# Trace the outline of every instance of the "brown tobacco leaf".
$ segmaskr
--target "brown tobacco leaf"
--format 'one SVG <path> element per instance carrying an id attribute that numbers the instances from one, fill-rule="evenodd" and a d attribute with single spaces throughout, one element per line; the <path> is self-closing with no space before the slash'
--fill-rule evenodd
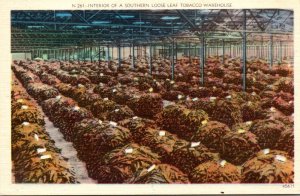
<path id="1" fill-rule="evenodd" d="M 294 130 L 288 128 L 281 132 L 281 134 L 276 144 L 275 150 L 276 149 L 278 149 L 283 151 L 288 152 L 291 157 L 294 157 Z"/>
<path id="2" fill-rule="evenodd" d="M 154 184 L 161 183 L 178 184 L 182 183 L 186 184 L 190 182 L 189 181 L 187 175 L 183 173 L 177 168 L 171 165 L 165 164 L 160 164 L 156 165 L 153 165 L 149 167 L 154 167 L 154 169 L 150 171 L 147 170 L 150 168 L 145 168 L 141 169 L 134 173 L 133 177 L 129 178 L 125 183 L 134 184 Z"/>
<path id="3" fill-rule="evenodd" d="M 162 128 L 171 132 L 177 134 L 185 139 L 190 139 L 193 134 L 202 126 L 202 122 L 206 120 L 207 122 L 208 118 L 208 117 L 207 113 L 202 110 L 190 110 L 180 105 L 169 105 L 163 110 L 161 119 L 158 119 L 158 123 Z"/>
<path id="4" fill-rule="evenodd" d="M 128 129 L 120 126 L 111 126 L 108 121 L 100 122 L 96 119 L 84 119 L 83 121 L 76 123 L 73 129 L 75 133 L 72 138 L 73 140 L 79 155 L 82 158 L 87 162 L 91 161 L 90 157 L 100 154 L 104 154 L 112 149 L 123 146 L 132 141 L 132 135 Z"/>
<path id="5" fill-rule="evenodd" d="M 242 115 L 241 111 L 240 106 L 237 102 L 231 100 L 227 100 L 226 99 L 222 100 L 216 100 L 216 102 L 213 112 L 212 110 L 211 118 L 218 121 L 226 124 L 230 127 L 234 124 L 241 122 L 242 122 Z"/>
<path id="6" fill-rule="evenodd" d="M 172 152 L 175 150 L 178 143 L 181 139 L 180 139 L 175 135 L 170 133 L 170 132 L 163 130 L 155 129 L 151 128 L 147 128 L 144 132 L 143 136 L 139 142 L 142 145 L 150 147 L 152 150 L 160 155 L 162 160 L 167 162 Z"/>
<path id="7" fill-rule="evenodd" d="M 262 149 L 263 148 L 269 148 L 273 149 L 276 145 L 277 142 L 280 136 L 282 131 L 285 130 L 285 125 L 281 122 L 277 120 L 272 120 L 268 119 L 270 120 L 262 120 L 254 121 L 249 131 L 250 131 L 256 135 L 257 137 L 258 142 Z"/>
<path id="8" fill-rule="evenodd" d="M 227 162 L 223 167 L 220 163 L 221 162 L 213 161 L 209 161 L 199 165 L 189 174 L 191 182 L 194 183 L 240 183 L 241 179 L 241 173 L 240 169 L 236 166 L 232 164 Z"/>
<path id="9" fill-rule="evenodd" d="M 260 148 L 257 141 L 256 136 L 250 132 L 243 130 L 243 132 L 230 132 L 225 135 L 223 139 L 223 145 L 222 149 L 220 153 L 222 158 L 234 164 L 239 165 L 243 164 L 246 161 L 250 158 L 257 152 L 261 149 Z"/>
<path id="10" fill-rule="evenodd" d="M 253 158 L 249 160 L 243 165 L 242 174 L 242 182 L 245 183 L 294 183 L 294 163 L 292 159 L 288 155 L 288 154 L 282 151 L 271 150 L 268 154 L 264 154 L 264 152 L 260 152 Z M 286 160 L 282 161 L 277 159 L 277 155 L 284 156 Z"/>
<path id="11" fill-rule="evenodd" d="M 142 146 L 132 143 L 120 148 L 115 149 L 103 156 L 101 163 L 101 166 L 97 167 L 93 170 L 95 176 L 99 183 L 122 183 L 129 179 L 135 172 L 142 168 L 149 168 L 151 165 L 160 163 L 159 156 L 151 151 L 148 147 Z"/>
<path id="12" fill-rule="evenodd" d="M 220 157 L 217 153 L 213 153 L 209 151 L 209 149 L 202 144 L 197 145 L 199 146 L 191 147 L 191 143 L 184 143 L 180 146 L 176 147 L 176 149 L 170 154 L 169 161 L 172 164 L 177 167 L 181 170 L 186 173 L 190 173 L 196 166 L 207 161 L 212 160 L 216 160 Z"/>
<path id="13" fill-rule="evenodd" d="M 50 86 L 42 83 L 33 83 L 28 85 L 27 88 L 28 93 L 33 96 L 33 97 L 39 101 L 43 101 L 49 99 L 49 98 L 53 98 L 57 96 L 58 96 L 59 93 L 58 90 L 53 87 Z"/>
<path id="14" fill-rule="evenodd" d="M 227 133 L 231 132 L 227 125 L 224 124 L 217 121 L 210 121 L 200 127 L 198 131 L 195 133 L 191 139 L 191 141 L 201 141 L 204 145 L 217 151 L 218 152 L 220 152 L 222 148 L 223 138 Z"/>
<path id="15" fill-rule="evenodd" d="M 45 125 L 44 118 L 41 114 L 42 113 L 33 107 L 25 106 L 29 108 L 25 109 L 19 109 L 12 114 L 12 118 L 11 122 L 13 127 L 17 126 L 18 125 L 23 123 L 24 122 L 35 123 L 41 125 Z"/>
<path id="16" fill-rule="evenodd" d="M 153 116 L 159 113 L 163 110 L 163 101 L 160 95 L 161 94 L 153 93 L 145 93 L 140 96 L 140 97 L 131 99 L 128 104 L 130 108 L 134 111 L 136 115 L 147 118 L 153 118 Z"/>

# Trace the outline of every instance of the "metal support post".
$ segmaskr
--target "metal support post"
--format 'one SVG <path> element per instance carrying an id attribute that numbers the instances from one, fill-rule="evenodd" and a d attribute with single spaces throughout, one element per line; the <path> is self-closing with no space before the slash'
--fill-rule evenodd
<path id="1" fill-rule="evenodd" d="M 282 41 L 280 41 L 279 44 L 279 62 L 281 63 L 283 59 L 282 56 Z"/>
<path id="2" fill-rule="evenodd" d="M 175 48 L 175 61 L 177 64 L 178 56 L 178 45 L 176 41 Z"/>
<path id="3" fill-rule="evenodd" d="M 89 58 L 89 47 L 87 45 L 86 50 L 86 59 L 90 59 Z M 86 61 L 87 61 L 88 60 L 86 60 Z"/>
<path id="4" fill-rule="evenodd" d="M 132 51 L 131 49 L 132 55 L 131 54 L 132 57 L 131 62 L 133 69 L 134 67 L 134 57 L 135 59 L 134 54 L 134 45 L 132 43 Z"/>
<path id="5" fill-rule="evenodd" d="M 79 52 L 80 52 L 80 60 L 82 61 L 84 57 L 84 49 L 82 47 Z"/>
<path id="6" fill-rule="evenodd" d="M 132 51 L 131 49 L 132 55 L 131 53 L 132 59 L 132 66 L 134 69 L 135 65 L 134 62 L 135 64 L 134 58 L 135 60 L 135 50 L 134 52 L 135 48 L 134 50 L 134 44 L 132 44 Z"/>
<path id="7" fill-rule="evenodd" d="M 83 46 L 83 49 L 82 47 L 80 53 L 82 54 L 80 56 L 82 61 L 84 61 L 85 55 L 85 48 L 84 47 L 86 46 Z"/>
<path id="8" fill-rule="evenodd" d="M 263 37 L 261 40 L 261 46 L 260 53 L 260 57 L 261 59 L 264 55 L 264 48 Z"/>
<path id="9" fill-rule="evenodd" d="M 107 46 L 107 61 L 111 60 L 110 59 L 110 48 L 111 47 Z"/>
<path id="10" fill-rule="evenodd" d="M 247 53 L 246 49 L 247 45 L 247 41 L 246 26 L 246 11 L 244 8 L 243 13 L 244 11 L 243 29 L 244 30 L 243 33 L 243 46 L 242 44 L 243 50 L 243 57 L 242 62 L 243 70 L 242 68 L 243 72 L 242 76 L 243 86 L 243 90 L 246 91 L 246 75 L 247 69 L 246 65 Z"/>
<path id="11" fill-rule="evenodd" d="M 150 44 L 149 48 L 150 46 L 149 51 L 149 61 L 150 69 L 150 73 L 152 76 L 152 46 L 150 42 Z"/>
<path id="12" fill-rule="evenodd" d="M 99 44 L 99 47 L 98 56 L 99 54 L 98 59 L 98 63 L 100 67 L 101 55 L 101 46 Z"/>
<path id="13" fill-rule="evenodd" d="M 174 39 L 172 40 L 171 53 L 171 59 L 170 57 L 172 69 L 171 72 L 172 76 L 172 80 L 174 80 L 174 71 L 175 67 L 174 62 Z"/>
<path id="14" fill-rule="evenodd" d="M 225 61 L 225 42 L 223 38 L 222 40 L 222 62 L 224 65 Z"/>
<path id="15" fill-rule="evenodd" d="M 85 49 L 85 56 L 84 54 L 85 58 L 84 60 L 88 59 L 89 58 L 89 54 L 88 51 L 89 53 L 88 48 L 87 46 Z"/>
<path id="16" fill-rule="evenodd" d="M 84 44 L 83 49 L 83 61 L 85 61 L 86 57 L 86 49 Z"/>
<path id="17" fill-rule="evenodd" d="M 121 47 L 119 44 L 118 49 L 118 64 L 120 68 L 121 66 Z"/>
<path id="18" fill-rule="evenodd" d="M 171 56 L 172 50 L 172 45 L 168 45 L 168 57 L 171 62 L 172 60 Z"/>
<path id="19" fill-rule="evenodd" d="M 79 65 L 80 62 L 80 58 L 79 53 L 80 49 L 79 48 L 75 51 L 77 51 L 77 59 Z"/>
<path id="20" fill-rule="evenodd" d="M 219 60 L 219 49 L 218 40 L 216 43 L 216 55 L 218 58 Z"/>
<path id="21" fill-rule="evenodd" d="M 122 50 L 123 55 L 122 55 L 124 59 L 125 55 L 125 51 L 126 47 L 125 48 L 123 45 Z"/>
<path id="22" fill-rule="evenodd" d="M 70 61 L 70 49 L 68 49 L 68 61 Z"/>
<path id="23" fill-rule="evenodd" d="M 204 85 L 204 74 L 205 58 L 205 38 L 203 33 L 202 32 L 201 39 L 200 54 L 200 81 L 201 85 Z"/>
<path id="24" fill-rule="evenodd" d="M 189 59 L 189 63 L 191 63 L 191 51 L 190 53 L 191 47 L 191 43 L 189 41 L 188 48 L 188 53 Z"/>
<path id="25" fill-rule="evenodd" d="M 207 46 L 207 56 L 210 56 L 211 54 L 211 47 L 209 47 L 208 43 Z"/>
<path id="26" fill-rule="evenodd" d="M 93 60 L 92 48 L 91 46 L 89 52 L 90 57 L 90 61 L 92 64 Z"/>
<path id="27" fill-rule="evenodd" d="M 77 57 L 78 64 L 80 61 L 80 48 L 79 47 L 74 51 L 76 51 Z"/>
<path id="28" fill-rule="evenodd" d="M 273 63 L 273 36 L 271 33 L 270 38 L 270 50 L 269 59 L 270 57 L 269 61 L 270 65 L 270 69 L 272 69 Z"/>
<path id="29" fill-rule="evenodd" d="M 207 57 L 207 53 L 208 49 L 207 48 L 208 44 L 205 43 L 204 48 L 204 61 L 205 61 Z M 199 53 L 201 50 L 201 46 L 199 49 Z M 199 62 L 200 64 L 200 61 Z"/>

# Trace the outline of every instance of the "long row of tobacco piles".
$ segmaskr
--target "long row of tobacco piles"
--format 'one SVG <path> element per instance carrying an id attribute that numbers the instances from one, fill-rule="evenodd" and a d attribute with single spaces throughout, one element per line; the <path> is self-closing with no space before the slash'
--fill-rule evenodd
<path id="1" fill-rule="evenodd" d="M 45 130 L 45 124 L 43 116 L 35 103 L 26 92 L 26 91 L 13 74 L 12 83 L 12 90 L 11 94 L 12 106 L 12 152 L 13 170 L 15 182 L 20 183 L 77 183 L 73 173 L 66 159 L 61 156 L 59 149 L 55 147 L 54 141 L 49 136 Z"/>
<path id="2" fill-rule="evenodd" d="M 35 98 L 51 121 L 60 129 L 66 140 L 73 142 L 80 159 L 86 162 L 89 175 L 100 183 L 286 183 L 293 182 L 294 168 L 293 93 L 293 68 L 284 64 L 270 69 L 263 60 L 248 61 L 247 88 L 246 93 L 241 90 L 240 60 L 227 58 L 225 64 L 221 64 L 217 57 L 209 57 L 205 69 L 205 86 L 200 86 L 198 65 L 181 61 L 175 68 L 175 80 L 170 80 L 170 61 L 157 59 L 153 63 L 152 73 L 150 73 L 148 63 L 140 58 L 133 69 L 125 60 L 119 68 L 114 62 L 89 63 L 63 62 L 38 62 L 34 61 L 16 62 L 12 65 L 13 71 L 24 85 L 30 95 Z"/>

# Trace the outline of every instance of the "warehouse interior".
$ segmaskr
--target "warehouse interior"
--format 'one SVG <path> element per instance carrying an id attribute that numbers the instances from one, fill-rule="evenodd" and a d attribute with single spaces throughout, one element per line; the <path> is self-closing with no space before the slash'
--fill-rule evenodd
<path id="1" fill-rule="evenodd" d="M 294 14 L 293 10 L 277 9 L 213 9 L 175 10 L 16 10 L 11 12 L 12 98 L 12 171 L 14 183 L 55 183 L 130 184 L 247 183 L 294 183 Z"/>

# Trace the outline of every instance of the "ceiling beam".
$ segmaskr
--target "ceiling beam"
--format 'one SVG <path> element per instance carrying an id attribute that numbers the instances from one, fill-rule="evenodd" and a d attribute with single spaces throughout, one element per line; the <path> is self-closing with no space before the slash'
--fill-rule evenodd
<path id="1" fill-rule="evenodd" d="M 238 26 L 233 19 L 229 13 L 227 9 L 226 11 L 225 11 L 230 20 L 233 24 L 236 30 L 237 28 L 238 30 Z M 239 33 L 242 38 L 242 34 L 240 31 Z"/>
<path id="2" fill-rule="evenodd" d="M 101 24 L 83 23 L 73 22 L 69 23 L 63 22 L 54 22 L 36 21 L 26 21 L 16 20 L 12 20 L 12 23 L 15 24 L 27 24 L 44 25 L 50 25 L 48 24 L 56 25 L 66 25 L 81 26 L 85 26 L 102 27 L 124 27 L 141 28 L 157 28 L 166 29 L 170 29 L 173 27 L 167 26 L 160 26 L 142 25 L 124 24 Z M 172 28 L 178 28 L 181 26 L 176 26 Z"/>
<path id="3" fill-rule="evenodd" d="M 193 28 L 191 29 L 195 29 L 193 30 L 197 29 L 197 26 L 184 14 L 182 10 L 176 10 L 180 16 L 180 17 L 184 19 L 184 21 L 185 21 Z"/>
<path id="4" fill-rule="evenodd" d="M 246 10 L 249 12 L 251 16 L 255 21 L 261 31 L 264 31 L 265 30 L 258 20 L 257 21 L 256 15 L 255 17 L 253 13 L 250 9 Z"/>
<path id="5" fill-rule="evenodd" d="M 275 10 L 273 14 L 269 19 L 269 20 L 264 26 L 264 30 L 266 30 L 271 23 L 272 20 L 277 12 L 277 10 Z"/>

